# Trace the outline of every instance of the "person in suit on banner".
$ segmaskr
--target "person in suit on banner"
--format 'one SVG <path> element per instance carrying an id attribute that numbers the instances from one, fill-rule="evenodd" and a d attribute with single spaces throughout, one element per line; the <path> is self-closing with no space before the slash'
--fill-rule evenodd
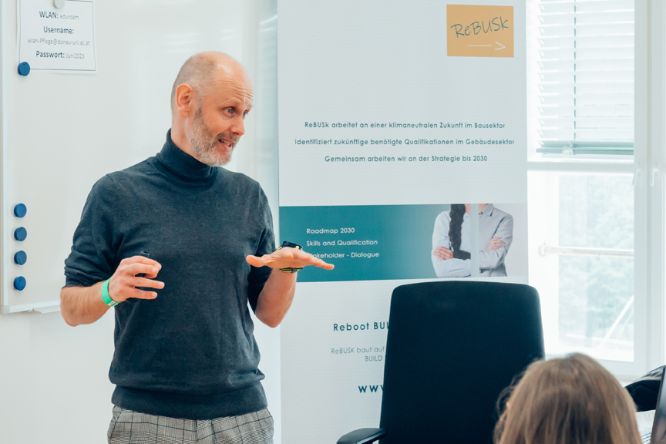
<path id="1" fill-rule="evenodd" d="M 452 204 L 449 211 L 445 211 L 439 214 L 435 220 L 432 238 L 432 246 L 431 257 L 433 268 L 437 277 L 467 277 L 472 276 L 472 254 L 478 254 L 479 275 L 488 277 L 508 275 L 504 261 L 510 247 L 513 236 L 513 216 L 497 208 L 492 204 L 478 204 L 478 227 L 477 240 L 480 247 L 478 252 L 471 251 L 473 242 L 472 223 L 471 218 L 472 204 Z"/>

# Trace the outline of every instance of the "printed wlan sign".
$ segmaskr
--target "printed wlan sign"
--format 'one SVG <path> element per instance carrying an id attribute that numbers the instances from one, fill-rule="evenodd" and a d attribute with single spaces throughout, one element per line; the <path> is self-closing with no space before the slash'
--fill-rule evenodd
<path id="1" fill-rule="evenodd" d="M 48 0 L 20 0 L 19 7 L 19 52 L 20 74 L 27 75 L 32 70 L 96 71 L 96 66 L 94 32 L 94 2 L 85 0 L 75 1 L 60 0 L 56 1 Z"/>

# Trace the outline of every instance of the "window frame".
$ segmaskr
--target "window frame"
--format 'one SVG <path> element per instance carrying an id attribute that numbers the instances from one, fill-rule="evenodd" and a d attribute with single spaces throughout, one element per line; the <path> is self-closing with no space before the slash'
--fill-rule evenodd
<path id="1" fill-rule="evenodd" d="M 587 155 L 581 153 L 571 154 L 550 154 L 537 149 L 537 123 L 535 113 L 528 113 L 528 173 L 604 173 L 633 175 L 634 195 L 634 360 L 630 362 L 599 360 L 620 378 L 630 380 L 657 366 L 664 364 L 666 342 L 665 338 L 664 267 L 665 228 L 664 217 L 666 181 L 663 176 L 666 140 L 665 85 L 666 33 L 660 23 L 666 22 L 666 7 L 662 0 L 635 0 L 634 73 L 634 157 L 625 154 Z M 528 110 L 537 109 L 538 91 L 535 79 L 536 39 L 530 39 L 528 26 L 527 65 Z M 547 308 L 542 312 L 545 334 L 552 324 Z M 534 240 L 530 229 L 530 257 L 537 253 L 539 246 Z M 540 280 L 530 273 L 530 282 L 538 286 Z M 536 26 L 533 13 L 528 12 L 528 22 Z M 542 300 L 542 306 L 548 307 L 548 301 Z"/>

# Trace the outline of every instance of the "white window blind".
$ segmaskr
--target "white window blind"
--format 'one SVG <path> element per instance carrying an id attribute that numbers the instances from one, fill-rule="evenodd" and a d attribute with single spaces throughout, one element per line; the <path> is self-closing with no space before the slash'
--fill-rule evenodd
<path id="1" fill-rule="evenodd" d="M 634 137 L 634 0 L 538 0 L 538 31 L 537 79 L 539 96 L 538 127 L 538 151 L 548 153 L 587 154 L 632 154 Z"/>

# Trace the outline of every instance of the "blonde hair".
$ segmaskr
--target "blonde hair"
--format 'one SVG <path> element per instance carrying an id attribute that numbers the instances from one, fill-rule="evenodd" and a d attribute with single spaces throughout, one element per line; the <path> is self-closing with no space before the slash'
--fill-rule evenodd
<path id="1" fill-rule="evenodd" d="M 529 366 L 521 380 L 513 390 L 506 404 L 506 408 L 500 418 L 495 430 L 495 442 L 499 444 L 641 444 L 635 416 L 635 406 L 629 395 L 612 375 L 593 359 L 585 355 L 575 353 L 562 358 L 536 362 Z"/>

